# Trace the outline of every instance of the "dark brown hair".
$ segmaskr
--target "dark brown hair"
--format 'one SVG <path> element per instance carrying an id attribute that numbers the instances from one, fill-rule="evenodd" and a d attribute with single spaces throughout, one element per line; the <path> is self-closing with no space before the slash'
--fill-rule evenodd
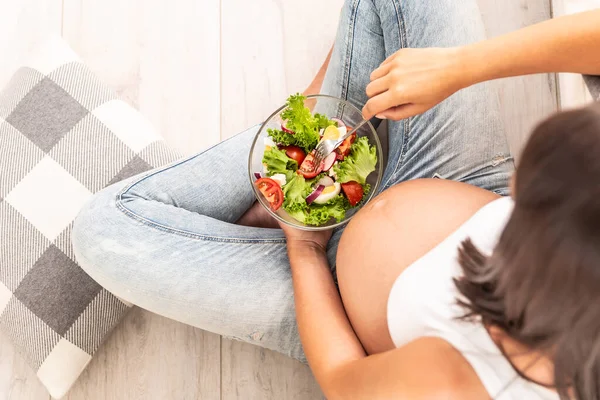
<path id="1" fill-rule="evenodd" d="M 466 299 L 460 302 L 466 309 L 465 318 L 480 318 L 483 322 L 500 328 L 512 338 L 532 350 L 541 352 L 553 360 L 555 386 L 563 400 L 575 395 L 578 400 L 600 400 L 600 106 L 595 105 L 582 109 L 559 113 L 540 124 L 533 133 L 522 155 L 522 159 L 516 173 L 514 210 L 492 255 L 487 258 L 468 240 L 463 243 L 458 257 L 465 276 L 456 280 L 457 289 Z"/>

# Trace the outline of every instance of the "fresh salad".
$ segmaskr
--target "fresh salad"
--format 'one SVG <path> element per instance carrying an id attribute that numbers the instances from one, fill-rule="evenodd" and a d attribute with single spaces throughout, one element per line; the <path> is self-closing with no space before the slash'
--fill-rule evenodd
<path id="1" fill-rule="evenodd" d="M 269 203 L 273 211 L 283 208 L 287 213 L 300 222 L 309 225 L 317 226 L 325 224 L 334 219 L 339 222 L 345 218 L 346 211 L 358 205 L 368 193 L 370 189 L 367 178 L 375 169 L 377 162 L 376 148 L 370 145 L 367 137 L 357 138 L 355 133 L 347 139 L 319 165 L 314 164 L 314 150 L 319 142 L 326 139 L 338 139 L 347 133 L 348 127 L 340 119 L 330 119 L 317 113 L 313 114 L 304 104 L 305 97 L 299 94 L 288 97 L 286 108 L 281 113 L 282 122 L 281 129 L 267 129 L 268 137 L 264 139 L 263 173 L 256 172 L 255 185 Z"/>

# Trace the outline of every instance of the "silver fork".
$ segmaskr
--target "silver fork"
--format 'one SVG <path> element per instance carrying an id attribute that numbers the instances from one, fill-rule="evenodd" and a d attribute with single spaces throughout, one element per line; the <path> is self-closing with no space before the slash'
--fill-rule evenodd
<path id="1" fill-rule="evenodd" d="M 365 119 L 357 126 L 340 138 L 338 139 L 334 139 L 324 140 L 319 143 L 315 149 L 313 164 L 316 168 L 320 165 L 323 160 L 337 148 L 341 145 L 343 141 L 349 137 L 369 121 Z"/>

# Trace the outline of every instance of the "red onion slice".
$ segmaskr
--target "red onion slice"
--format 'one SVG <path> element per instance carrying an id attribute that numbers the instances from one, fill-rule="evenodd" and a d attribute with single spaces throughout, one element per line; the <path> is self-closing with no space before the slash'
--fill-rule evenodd
<path id="1" fill-rule="evenodd" d="M 340 119 L 338 118 L 331 118 L 331 120 L 338 123 L 338 127 L 346 127 L 345 123 Z"/>
<path id="2" fill-rule="evenodd" d="M 323 185 L 318 185 L 318 186 L 306 199 L 307 204 L 309 204 L 309 205 L 317 198 L 318 198 L 325 188 L 325 186 Z"/>
<path id="3" fill-rule="evenodd" d="M 262 177 L 261 173 L 257 172 L 255 172 L 254 175 L 256 178 L 257 179 L 261 179 Z"/>

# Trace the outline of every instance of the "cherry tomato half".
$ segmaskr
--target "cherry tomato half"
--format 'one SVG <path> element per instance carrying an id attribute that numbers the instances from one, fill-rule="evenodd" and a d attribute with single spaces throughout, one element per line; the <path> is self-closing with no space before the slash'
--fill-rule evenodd
<path id="1" fill-rule="evenodd" d="M 349 182 L 341 184 L 343 191 L 348 199 L 349 203 L 353 206 L 357 205 L 362 199 L 364 195 L 364 190 L 361 184 L 355 181 L 351 181 Z"/>
<path id="2" fill-rule="evenodd" d="M 266 199 L 269 203 L 272 210 L 274 211 L 278 210 L 281 206 L 283 202 L 283 193 L 280 186 L 277 182 L 270 178 L 261 178 L 254 183 L 258 189 Z"/>
<path id="3" fill-rule="evenodd" d="M 303 162 L 306 156 L 305 152 L 299 147 L 298 146 L 290 145 L 291 146 L 286 146 L 282 147 L 282 150 L 284 150 L 289 158 L 294 159 L 298 164 L 298 166 L 302 165 Z"/>
<path id="4" fill-rule="evenodd" d="M 322 172 L 323 168 L 323 162 L 316 166 L 314 163 L 314 156 L 312 152 L 306 156 L 303 162 L 297 172 L 303 175 L 307 179 L 311 179 L 315 177 Z"/>

